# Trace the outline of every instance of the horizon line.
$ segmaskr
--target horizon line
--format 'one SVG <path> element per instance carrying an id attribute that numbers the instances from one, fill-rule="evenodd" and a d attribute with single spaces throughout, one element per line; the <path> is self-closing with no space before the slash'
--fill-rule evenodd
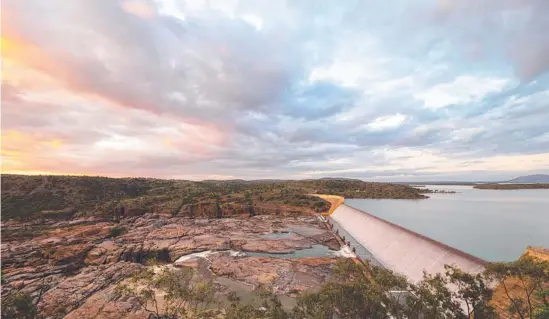
<path id="1" fill-rule="evenodd" d="M 218 179 L 214 178 L 197 180 L 180 178 L 138 176 L 110 176 L 106 175 L 78 174 L 69 173 L 63 174 L 59 173 L 37 172 L 38 173 L 26 172 L 0 172 L 0 176 L 8 175 L 19 176 L 52 176 L 75 177 L 94 177 L 116 179 L 145 179 L 168 180 L 193 181 L 197 182 L 212 181 L 244 181 L 248 182 L 259 181 L 295 181 L 318 180 L 326 179 L 347 180 L 357 180 L 367 182 L 393 184 L 420 184 L 453 183 L 473 184 L 478 183 L 496 183 L 507 182 L 508 180 L 440 180 L 415 181 L 382 181 L 368 180 L 352 177 L 330 177 L 332 176 L 313 178 L 292 179 L 278 178 L 264 178 L 252 179 L 236 178 Z M 549 174 L 531 174 L 534 175 L 549 175 Z M 517 177 L 530 176 L 528 175 L 523 175 Z"/>

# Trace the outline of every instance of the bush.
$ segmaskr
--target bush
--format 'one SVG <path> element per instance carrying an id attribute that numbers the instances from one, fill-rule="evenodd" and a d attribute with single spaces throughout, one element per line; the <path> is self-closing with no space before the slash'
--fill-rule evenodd
<path id="1" fill-rule="evenodd" d="M 110 237 L 117 237 L 125 233 L 126 231 L 126 229 L 122 227 L 112 227 L 110 230 Z"/>
<path id="2" fill-rule="evenodd" d="M 178 269 L 164 268 L 157 272 L 151 269 L 144 270 L 135 274 L 126 282 L 119 283 L 116 287 L 114 291 L 117 298 L 131 298 L 137 302 L 145 311 L 149 313 L 149 318 L 163 318 L 196 319 L 215 318 L 215 309 L 212 307 L 216 304 L 214 284 L 213 281 L 196 274 L 192 268 L 184 268 Z M 162 295 L 163 299 L 157 299 L 157 294 Z M 158 303 L 162 300 L 162 304 Z"/>
<path id="3" fill-rule="evenodd" d="M 2 297 L 1 308 L 1 319 L 33 319 L 37 318 L 38 313 L 36 307 L 33 302 L 31 297 L 27 294 L 22 292 L 15 292 Z"/>

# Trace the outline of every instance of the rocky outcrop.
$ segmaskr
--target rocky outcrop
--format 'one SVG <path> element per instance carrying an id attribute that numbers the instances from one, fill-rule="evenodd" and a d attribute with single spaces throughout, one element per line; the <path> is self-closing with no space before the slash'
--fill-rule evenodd
<path id="1" fill-rule="evenodd" d="M 117 319 L 123 318 L 128 319 L 145 319 L 149 318 L 149 313 L 142 308 L 137 301 L 130 299 L 116 299 L 114 292 L 114 285 L 104 290 L 96 293 L 89 297 L 81 306 L 67 314 L 64 319 Z"/>
<path id="2" fill-rule="evenodd" d="M 540 260 L 549 262 L 549 249 L 541 247 L 527 247 L 527 248 L 524 254 L 525 256 L 529 256 Z"/>
<path id="3" fill-rule="evenodd" d="M 45 293 L 42 300 L 38 305 L 39 309 L 41 313 L 51 315 L 66 314 L 79 307 L 93 294 L 117 283 L 121 280 L 129 276 L 144 266 L 135 263 L 119 262 L 110 265 L 94 266 L 86 268 L 78 275 L 65 279 L 56 286 Z"/>
<path id="4" fill-rule="evenodd" d="M 339 248 L 331 234 L 323 228 L 314 217 L 293 218 L 289 217 L 257 216 L 253 218 L 233 219 L 196 219 L 160 217 L 148 214 L 141 217 L 125 219 L 119 223 L 73 224 L 68 222 L 52 224 L 51 228 L 32 240 L 24 241 L 4 241 L 2 246 L 3 270 L 8 280 L 14 270 L 28 267 L 35 268 L 41 266 L 52 269 L 59 267 L 76 271 L 86 266 L 106 264 L 122 261 L 143 262 L 150 258 L 155 258 L 165 262 L 171 262 L 183 255 L 206 250 L 234 250 L 282 253 L 310 247 L 314 244 L 325 244 L 335 249 Z M 298 231 L 283 239 L 268 238 L 264 235 L 274 232 L 292 231 L 285 226 L 298 227 L 301 225 L 316 230 L 310 234 L 301 235 Z M 110 232 L 114 227 L 125 229 L 125 234 L 112 238 Z"/>
<path id="5" fill-rule="evenodd" d="M 217 212 L 212 219 L 195 219 L 148 214 L 141 216 L 124 218 L 117 222 L 85 218 L 68 221 L 50 221 L 42 224 L 9 222 L 2 225 L 10 228 L 10 236 L 3 238 L 1 247 L 3 280 L 2 295 L 15 291 L 24 291 L 37 299 L 40 295 L 39 310 L 50 317 L 69 314 L 67 318 L 132 318 L 141 318 L 145 315 L 133 300 L 114 300 L 111 292 L 115 285 L 135 271 L 147 265 L 151 259 L 161 263 L 172 263 L 182 256 L 205 251 L 221 252 L 208 257 L 207 263 L 189 260 L 190 263 L 213 276 L 224 276 L 249 285 L 267 284 L 280 294 L 292 294 L 319 286 L 328 277 L 335 258 L 292 259 L 255 257 L 240 257 L 225 251 L 276 253 L 287 253 L 321 244 L 338 249 L 337 242 L 316 217 L 296 217 L 261 215 L 250 218 L 217 218 Z M 22 238 L 17 232 L 26 234 Z"/>
<path id="6" fill-rule="evenodd" d="M 241 281 L 256 286 L 260 284 L 266 285 L 272 288 L 274 292 L 282 294 L 296 293 L 318 287 L 331 276 L 331 267 L 336 260 L 335 258 L 326 258 L 322 257 L 314 258 L 291 259 L 264 257 L 235 257 L 227 253 L 210 255 L 211 267 L 212 272 L 220 276 L 224 276 Z"/>

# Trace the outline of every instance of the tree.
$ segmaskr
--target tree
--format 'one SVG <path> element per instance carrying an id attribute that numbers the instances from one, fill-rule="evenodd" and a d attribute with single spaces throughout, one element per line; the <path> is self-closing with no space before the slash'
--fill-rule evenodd
<path id="1" fill-rule="evenodd" d="M 242 304 L 240 300 L 233 291 L 228 297 L 230 305 L 226 310 L 225 319 L 290 319 L 289 315 L 283 308 L 281 301 L 275 294 L 260 285 L 256 290 L 256 292 L 260 299 L 259 306 L 253 302 L 245 304 Z"/>
<path id="2" fill-rule="evenodd" d="M 454 299 L 452 293 L 447 287 L 448 281 L 443 275 L 439 274 L 434 275 L 424 274 L 423 280 L 417 284 L 411 286 L 411 292 L 413 296 L 407 300 L 406 304 L 403 310 L 405 315 L 401 318 L 417 318 L 421 317 L 427 319 L 439 319 L 462 318 L 467 318 L 461 310 L 459 302 Z"/>
<path id="3" fill-rule="evenodd" d="M 475 275 L 467 273 L 458 268 L 453 266 L 445 265 L 446 270 L 445 275 L 450 284 L 454 285 L 457 289 L 454 293 L 454 297 L 466 306 L 467 311 L 466 313 L 467 317 L 474 316 L 475 319 L 486 319 L 495 317 L 495 313 L 493 307 L 489 305 L 493 292 L 487 283 L 488 281 L 484 274 L 480 273 Z"/>
<path id="4" fill-rule="evenodd" d="M 541 302 L 539 306 L 536 309 L 534 313 L 534 317 L 537 319 L 549 319 L 549 289 L 545 289 L 536 293 L 537 297 Z"/>
<path id="5" fill-rule="evenodd" d="M 512 262 L 502 262 L 490 264 L 487 268 L 487 275 L 501 286 L 509 303 L 508 311 L 512 316 L 516 316 L 522 319 L 534 319 L 539 313 L 542 317 L 549 303 L 549 297 L 546 291 L 549 286 L 549 263 L 527 256 L 523 256 L 519 260 Z"/>
<path id="6" fill-rule="evenodd" d="M 435 319 L 462 319 L 474 317 L 475 319 L 486 318 L 493 318 L 494 313 L 488 302 L 491 297 L 491 290 L 486 284 L 484 275 L 474 275 L 468 274 L 456 268 L 448 266 L 444 274 L 429 275 L 425 274 L 423 280 L 416 284 L 412 284 L 404 277 L 384 268 L 366 265 L 365 267 L 356 264 L 349 260 L 337 263 L 334 269 L 333 279 L 322 287 L 318 292 L 305 294 L 299 298 L 293 313 L 295 319 L 331 319 L 335 317 L 342 318 L 387 318 L 410 319 L 414 318 Z M 448 285 L 453 285 L 457 289 L 450 289 Z"/>
<path id="7" fill-rule="evenodd" d="M 118 285 L 115 290 L 118 297 L 132 297 L 139 303 L 144 310 L 150 313 L 150 318 L 159 319 L 200 318 L 213 318 L 215 315 L 215 311 L 209 307 L 215 303 L 214 295 L 213 282 L 196 276 L 191 268 L 174 269 L 165 267 L 156 274 L 153 269 L 144 270 L 135 274 L 127 281 Z M 162 297 L 162 303 L 159 301 Z"/>
<path id="8" fill-rule="evenodd" d="M 223 217 L 223 213 L 220 203 L 220 199 L 218 196 L 216 199 L 216 204 L 215 202 L 216 208 L 216 216 L 217 218 L 221 218 Z"/>
<path id="9" fill-rule="evenodd" d="M 295 319 L 331 319 L 335 317 L 344 318 L 390 318 L 393 311 L 398 301 L 389 291 L 394 287 L 403 286 L 409 286 L 403 278 L 385 269 L 375 269 L 371 267 L 363 267 L 350 260 L 345 260 L 336 264 L 332 280 L 326 284 L 317 292 L 305 294 L 299 297 L 293 313 Z"/>
<path id="10" fill-rule="evenodd" d="M 249 216 L 252 217 L 256 216 L 256 213 L 254 208 L 253 205 L 252 201 L 251 200 L 249 201 L 247 207 L 248 205 Z"/>
<path id="11" fill-rule="evenodd" d="M 251 192 L 247 190 L 246 192 L 245 190 L 244 197 L 247 202 L 251 201 L 252 194 Z"/>

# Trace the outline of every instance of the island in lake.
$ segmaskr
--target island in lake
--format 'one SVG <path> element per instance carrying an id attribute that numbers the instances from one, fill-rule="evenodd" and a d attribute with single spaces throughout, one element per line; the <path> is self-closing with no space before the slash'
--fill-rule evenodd
<path id="1" fill-rule="evenodd" d="M 474 188 L 479 189 L 507 190 L 530 189 L 549 189 L 549 175 L 545 174 L 536 174 L 532 175 L 520 176 L 504 182 L 494 182 L 480 183 L 474 186 Z"/>
<path id="2" fill-rule="evenodd" d="M 434 189 L 422 188 L 418 188 L 421 193 L 437 193 L 450 194 L 454 194 L 457 192 L 453 190 L 448 190 Z"/>
<path id="3" fill-rule="evenodd" d="M 545 184 L 485 184 L 475 185 L 474 188 L 479 189 L 503 190 L 508 190 L 529 189 L 549 189 L 549 183 Z"/>

